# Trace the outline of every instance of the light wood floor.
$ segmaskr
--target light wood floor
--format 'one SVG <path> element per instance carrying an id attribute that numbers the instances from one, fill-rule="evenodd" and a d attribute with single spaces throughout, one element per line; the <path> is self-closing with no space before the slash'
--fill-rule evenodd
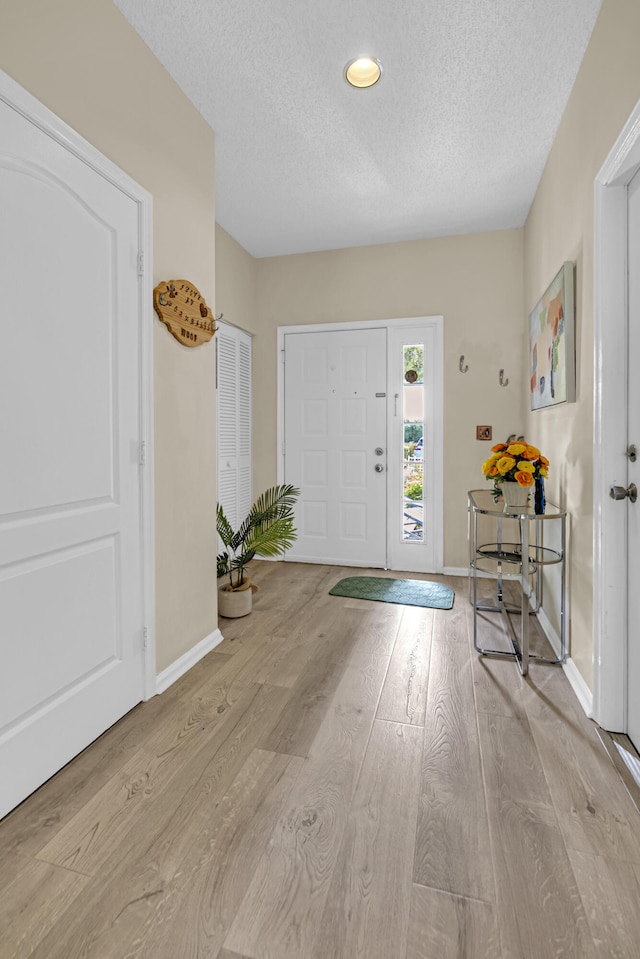
<path id="1" fill-rule="evenodd" d="M 163 695 L 136 708 L 0 824 L 0 958 L 5 959 L 486 959 L 609 959 L 640 956 L 640 817 L 559 667 L 534 666 L 525 682 L 511 661 L 479 659 L 470 647 L 471 614 L 464 580 L 448 580 L 458 593 L 452 611 L 437 611 L 329 597 L 328 590 L 341 576 L 363 571 L 295 564 L 255 563 L 254 577 L 260 584 L 251 617 L 220 623 L 226 641 Z M 489 621 L 483 623 L 483 641 L 494 642 Z"/>

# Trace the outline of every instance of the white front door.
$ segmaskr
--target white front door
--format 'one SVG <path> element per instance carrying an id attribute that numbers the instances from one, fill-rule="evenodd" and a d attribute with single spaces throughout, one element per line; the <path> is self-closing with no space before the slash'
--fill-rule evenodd
<path id="1" fill-rule="evenodd" d="M 139 474 L 141 306 L 136 262 L 139 248 L 139 204 L 96 169 L 96 150 L 88 163 L 78 154 L 77 143 L 55 132 L 55 118 L 41 107 L 36 121 L 1 98 L 6 78 L 0 77 L 0 303 L 2 311 L 0 358 L 0 618 L 2 664 L 0 668 L 0 816 L 7 812 L 144 697 L 141 491 Z"/>
<path id="2" fill-rule="evenodd" d="M 297 542 L 287 554 L 288 560 L 377 567 L 386 565 L 386 501 L 387 489 L 386 456 L 386 329 L 351 330 L 286 334 L 284 338 L 285 450 L 284 481 L 300 488 L 301 496 L 296 510 Z"/>
<path id="3" fill-rule="evenodd" d="M 443 572 L 443 317 L 420 317 L 377 322 L 361 330 L 357 325 L 291 330 L 282 327 L 280 344 L 285 361 L 281 389 L 282 480 L 301 487 L 302 495 L 297 513 L 298 541 L 286 557 L 291 560 L 368 566 L 415 572 Z"/>
<path id="4" fill-rule="evenodd" d="M 636 445 L 640 457 L 640 362 L 640 172 L 637 172 L 628 187 L 628 391 L 628 445 Z M 633 504 L 627 498 L 626 503 L 628 523 L 628 553 L 627 682 L 627 734 L 640 750 L 640 592 L 638 588 L 640 581 L 640 500 Z M 640 459 L 628 462 L 627 482 L 640 486 Z"/>

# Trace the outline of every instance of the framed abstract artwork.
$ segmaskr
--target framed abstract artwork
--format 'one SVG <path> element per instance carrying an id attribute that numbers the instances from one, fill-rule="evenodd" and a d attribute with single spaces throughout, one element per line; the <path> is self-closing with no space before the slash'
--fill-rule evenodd
<path id="1" fill-rule="evenodd" d="M 529 317 L 530 383 L 531 409 L 536 410 L 563 403 L 575 401 L 575 355 L 574 264 L 566 261 L 542 297 L 534 307 Z"/>

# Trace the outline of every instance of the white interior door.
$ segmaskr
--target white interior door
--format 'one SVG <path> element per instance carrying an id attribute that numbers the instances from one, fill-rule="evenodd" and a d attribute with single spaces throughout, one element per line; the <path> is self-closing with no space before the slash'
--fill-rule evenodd
<path id="1" fill-rule="evenodd" d="M 139 247 L 139 204 L 95 169 L 96 150 L 89 166 L 63 132 L 56 135 L 54 119 L 41 107 L 36 121 L 3 100 L 0 84 L 0 281 L 3 320 L 0 353 L 0 590 L 2 668 L 0 672 L 0 816 L 8 811 L 144 697 L 142 531 L 139 456 L 141 403 L 139 279 L 136 266 Z"/>
<path id="2" fill-rule="evenodd" d="M 640 172 L 637 172 L 628 187 L 628 335 L 629 339 L 628 362 L 628 445 L 634 444 L 640 452 L 640 328 Z M 628 580 L 627 584 L 628 602 L 627 633 L 627 733 L 636 746 L 640 750 L 640 592 L 637 587 L 640 582 L 640 501 L 632 504 L 627 498 L 626 505 L 628 517 Z M 627 481 L 640 487 L 640 459 L 633 462 L 629 460 Z"/>
<path id="3" fill-rule="evenodd" d="M 300 488 L 301 496 L 296 509 L 297 542 L 287 554 L 287 560 L 376 567 L 386 566 L 386 330 L 381 328 L 285 334 L 284 481 Z"/>

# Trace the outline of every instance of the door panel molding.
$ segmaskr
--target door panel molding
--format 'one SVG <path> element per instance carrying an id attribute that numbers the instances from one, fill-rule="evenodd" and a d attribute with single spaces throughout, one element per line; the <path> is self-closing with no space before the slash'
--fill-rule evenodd
<path id="1" fill-rule="evenodd" d="M 594 196 L 594 414 L 593 482 L 593 718 L 606 729 L 626 732 L 627 606 L 627 537 L 626 510 L 609 498 L 610 485 L 626 485 L 627 465 L 626 454 L 627 418 L 619 414 L 627 405 L 627 186 L 640 165 L 640 105 L 639 101 L 595 179 Z"/>

